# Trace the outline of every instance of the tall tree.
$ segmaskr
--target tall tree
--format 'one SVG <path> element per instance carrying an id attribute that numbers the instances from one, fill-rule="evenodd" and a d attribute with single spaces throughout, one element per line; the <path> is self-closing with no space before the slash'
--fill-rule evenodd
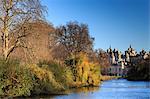
<path id="1" fill-rule="evenodd" d="M 29 28 L 26 28 L 27 23 L 29 23 L 35 20 L 41 19 L 45 18 L 43 16 L 44 8 L 41 4 L 39 0 L 0 0 L 0 32 L 2 44 L 2 51 L 3 57 L 4 57 L 6 61 L 7 59 L 11 53 L 12 52 L 18 47 L 26 47 L 26 46 L 22 39 L 29 35 L 28 30 L 29 32 Z"/>
<path id="2" fill-rule="evenodd" d="M 76 22 L 69 22 L 67 25 L 61 26 L 56 29 L 57 40 L 59 44 L 63 45 L 70 56 L 70 54 L 71 54 L 75 55 L 76 53 L 83 52 L 87 52 L 91 50 L 92 50 L 93 46 L 93 44 L 94 38 L 90 37 L 88 27 L 86 24 L 80 24 Z"/>
<path id="3" fill-rule="evenodd" d="M 101 68 L 101 72 L 103 75 L 107 74 L 107 72 L 106 68 L 108 68 L 110 66 L 109 57 L 107 53 L 103 50 L 102 49 L 98 49 L 97 51 L 96 49 L 97 57 L 98 61 Z"/>

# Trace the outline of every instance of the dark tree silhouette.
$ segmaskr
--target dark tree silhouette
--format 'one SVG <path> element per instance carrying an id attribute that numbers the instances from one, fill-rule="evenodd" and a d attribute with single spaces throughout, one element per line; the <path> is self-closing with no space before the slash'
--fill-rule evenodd
<path id="1" fill-rule="evenodd" d="M 76 22 L 70 22 L 66 25 L 64 25 L 56 28 L 56 36 L 58 45 L 63 45 L 69 56 L 70 55 L 72 54 L 75 55 L 80 52 L 85 52 L 87 53 L 92 50 L 93 46 L 93 44 L 94 38 L 90 37 L 88 27 L 86 24 L 80 24 Z M 62 52 L 61 54 L 63 54 Z"/>

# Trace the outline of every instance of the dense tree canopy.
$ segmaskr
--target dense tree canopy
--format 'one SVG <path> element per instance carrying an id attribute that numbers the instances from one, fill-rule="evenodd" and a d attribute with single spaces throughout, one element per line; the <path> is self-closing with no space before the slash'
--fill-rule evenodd
<path id="1" fill-rule="evenodd" d="M 129 68 L 127 75 L 127 79 L 130 80 L 149 80 L 150 82 L 150 55 L 149 57 L 145 59 L 141 59 L 137 61 L 135 62 L 137 63 L 131 63 L 128 68 Z"/>

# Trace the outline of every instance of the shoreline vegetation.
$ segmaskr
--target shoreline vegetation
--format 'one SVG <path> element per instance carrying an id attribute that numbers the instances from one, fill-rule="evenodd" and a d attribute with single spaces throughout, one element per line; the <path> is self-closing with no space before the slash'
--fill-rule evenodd
<path id="1" fill-rule="evenodd" d="M 75 71 L 78 73 L 75 75 L 73 75 L 71 68 L 64 65 L 65 64 L 60 63 L 57 61 L 44 61 L 40 62 L 37 64 L 29 64 L 23 65 L 17 60 L 8 60 L 6 63 L 5 60 L 0 59 L 0 88 L 1 86 L 0 92 L 0 96 L 3 97 L 26 97 L 31 96 L 44 94 L 51 95 L 68 94 L 66 93 L 62 93 L 67 90 L 76 88 L 93 87 L 99 87 L 99 86 L 102 82 L 100 81 L 103 81 L 113 79 L 117 79 L 117 77 L 113 76 L 100 76 L 100 72 L 99 67 L 91 63 L 87 63 L 88 61 L 84 55 L 81 60 L 84 62 L 79 62 L 81 63 L 75 68 L 83 67 L 83 71 L 79 70 Z M 86 60 L 86 65 L 84 61 Z"/>
<path id="2" fill-rule="evenodd" d="M 86 63 L 85 65 L 84 61 L 88 62 L 88 60 L 84 59 L 87 57 L 83 56 L 82 57 L 82 63 L 81 61 L 79 65 L 76 66 L 83 66 L 83 71 L 79 72 L 77 71 L 80 71 L 80 69 L 76 71 L 78 72 L 76 75 L 73 75 L 71 68 L 64 65 L 65 64 L 60 63 L 57 61 L 41 61 L 37 64 L 28 64 L 24 65 L 20 64 L 20 61 L 16 60 L 8 60 L 6 63 L 5 60 L 0 59 L 0 88 L 1 86 L 0 92 L 0 96 L 3 97 L 25 97 L 44 94 L 42 95 L 54 95 L 67 94 L 66 90 L 79 88 L 90 87 L 99 87 L 100 83 L 103 83 L 100 81 L 103 81 L 113 79 L 117 79 L 117 77 L 113 76 L 99 76 L 100 72 L 99 67 L 92 64 Z"/>
<path id="3" fill-rule="evenodd" d="M 4 60 L 0 60 L 0 88 L 1 86 L 0 92 L 0 96 L 4 97 L 7 96 L 15 97 L 22 96 L 28 96 L 37 94 L 59 94 L 59 92 L 64 91 L 71 88 L 76 88 L 88 86 L 99 86 L 100 82 L 100 71 L 100 67 L 93 63 L 90 63 L 86 57 L 82 53 L 81 55 L 81 59 L 76 60 L 76 65 L 72 64 L 69 63 L 69 66 L 63 64 L 56 61 L 44 61 L 40 62 L 37 64 L 29 64 L 23 65 L 17 60 L 8 60 L 7 62 Z M 68 61 L 66 62 L 70 62 L 70 60 Z M 71 66 L 74 65 L 74 67 Z"/>

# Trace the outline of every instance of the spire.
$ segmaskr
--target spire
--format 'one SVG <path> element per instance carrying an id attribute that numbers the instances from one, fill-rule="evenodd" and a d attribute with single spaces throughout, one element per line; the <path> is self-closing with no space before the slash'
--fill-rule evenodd
<path id="1" fill-rule="evenodd" d="M 112 52 L 111 45 L 110 46 L 107 51 L 108 53 Z"/>
<path id="2" fill-rule="evenodd" d="M 130 48 L 132 48 L 131 44 L 130 43 Z"/>
<path id="3" fill-rule="evenodd" d="M 109 48 L 110 50 L 111 48 L 111 44 Z"/>

